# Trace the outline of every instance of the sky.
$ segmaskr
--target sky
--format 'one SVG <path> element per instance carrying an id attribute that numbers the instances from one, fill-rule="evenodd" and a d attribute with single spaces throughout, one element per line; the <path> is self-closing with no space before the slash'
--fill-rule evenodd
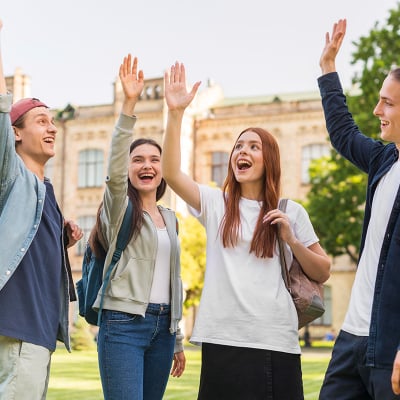
<path id="1" fill-rule="evenodd" d="M 188 84 L 201 80 L 204 88 L 209 80 L 221 86 L 226 97 L 242 97 L 313 91 L 317 90 L 316 78 L 320 75 L 319 58 L 323 48 L 326 32 L 331 30 L 334 22 L 341 18 L 347 18 L 347 33 L 336 63 L 344 88 L 349 87 L 356 68 L 349 63 L 359 37 L 368 36 L 377 21 L 381 27 L 386 22 L 390 10 L 398 7 L 397 0 L 244 0 L 72 0 L 62 2 L 58 0 L 10 0 L 1 2 L 0 13 L 3 24 L 0 41 L 5 75 L 13 75 L 17 67 L 32 79 L 32 96 L 39 98 L 53 108 L 62 108 L 69 103 L 76 105 L 93 105 L 111 103 L 113 92 L 112 85 L 118 74 L 118 68 L 124 56 L 129 53 L 138 57 L 146 78 L 160 77 L 176 60 L 186 65 Z"/>

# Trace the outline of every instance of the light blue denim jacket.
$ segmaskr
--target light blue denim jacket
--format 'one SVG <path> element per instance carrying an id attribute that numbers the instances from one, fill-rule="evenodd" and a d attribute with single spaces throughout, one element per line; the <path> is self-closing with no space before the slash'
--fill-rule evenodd
<path id="1" fill-rule="evenodd" d="M 46 191 L 45 185 L 37 176 L 27 169 L 24 163 L 15 150 L 15 136 L 11 124 L 9 114 L 12 102 L 12 94 L 0 95 L 0 256 L 0 291 L 16 270 L 35 236 L 41 219 Z M 68 256 L 65 249 L 64 232 L 63 235 L 64 251 L 62 255 L 63 261 L 63 286 L 60 292 L 61 298 L 61 308 L 59 328 L 57 339 L 63 342 L 68 350 L 70 350 L 68 321 L 69 307 L 69 299 L 74 300 L 74 294 L 71 288 L 72 284 Z"/>

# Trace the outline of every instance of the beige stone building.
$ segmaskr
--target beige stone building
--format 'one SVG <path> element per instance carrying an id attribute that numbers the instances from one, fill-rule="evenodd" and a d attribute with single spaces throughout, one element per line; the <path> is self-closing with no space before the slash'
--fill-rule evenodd
<path id="1" fill-rule="evenodd" d="M 182 161 L 185 171 L 201 183 L 215 182 L 218 186 L 223 182 L 230 151 L 237 135 L 244 129 L 251 126 L 259 126 L 268 130 L 277 138 L 281 151 L 283 196 L 295 199 L 304 199 L 308 190 L 308 166 L 311 160 L 329 153 L 330 149 L 320 99 L 318 92 L 268 95 L 258 97 L 224 98 L 222 88 L 210 82 L 197 96 L 184 118 L 182 142 Z M 121 88 L 119 82 L 114 83 L 114 101 L 110 104 L 90 106 L 66 105 L 65 110 L 54 110 L 58 127 L 56 156 L 49 162 L 46 173 L 53 183 L 60 206 L 65 216 L 78 222 L 87 235 L 94 223 L 97 209 L 103 194 L 110 138 L 121 104 Z M 347 259 L 334 260 L 332 275 L 325 285 L 325 299 L 327 310 L 322 319 L 312 326 L 311 337 L 321 337 L 332 328 L 339 330 L 346 310 L 355 269 Z M 163 77 L 146 80 L 143 94 L 136 108 L 137 120 L 134 136 L 152 137 L 161 144 L 166 122 L 166 108 L 163 91 Z M 18 69 L 13 76 L 7 78 L 7 85 L 14 94 L 14 102 L 22 97 L 35 95 L 30 93 L 30 79 Z M 69 251 L 75 279 L 80 278 L 81 258 L 85 244 L 84 240 Z M 164 199 L 166 204 L 185 214 L 186 206 L 169 191 Z"/>

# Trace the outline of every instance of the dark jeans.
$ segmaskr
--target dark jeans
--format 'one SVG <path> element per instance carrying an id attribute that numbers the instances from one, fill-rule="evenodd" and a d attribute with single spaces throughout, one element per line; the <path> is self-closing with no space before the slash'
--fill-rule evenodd
<path id="1" fill-rule="evenodd" d="M 332 355 L 321 390 L 319 400 L 383 400 L 400 399 L 400 396 L 394 394 L 391 387 L 391 369 L 385 369 L 369 367 L 365 365 L 367 343 L 368 337 L 362 337 L 353 335 L 343 331 L 340 331 L 334 346 Z"/>
<path id="2" fill-rule="evenodd" d="M 176 335 L 169 332 L 170 322 L 170 309 L 169 305 L 149 304 L 144 318 L 140 316 L 116 311 L 103 310 L 98 339 L 98 347 L 99 367 L 105 400 L 161 400 L 167 384 L 172 363 Z"/>
<path id="3" fill-rule="evenodd" d="M 202 343 L 202 364 L 198 400 L 303 400 L 303 391 L 300 355 L 257 349 L 227 346 Z"/>

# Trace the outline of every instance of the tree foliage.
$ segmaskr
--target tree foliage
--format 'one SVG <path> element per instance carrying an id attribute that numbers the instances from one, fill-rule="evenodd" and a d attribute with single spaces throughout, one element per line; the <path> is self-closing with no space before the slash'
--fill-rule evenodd
<path id="1" fill-rule="evenodd" d="M 340 156 L 335 153 L 328 157 L 322 158 L 313 162 L 310 168 L 310 177 L 313 185 L 308 195 L 306 206 L 318 236 L 320 237 L 321 243 L 327 252 L 333 256 L 347 254 L 354 263 L 358 259 L 358 244 L 360 236 L 363 213 L 363 206 L 365 194 L 364 176 L 354 167 Z"/>
<path id="2" fill-rule="evenodd" d="M 201 291 L 203 287 L 205 267 L 206 263 L 206 236 L 204 227 L 191 215 L 183 217 L 178 215 L 179 221 L 179 234 L 181 246 L 181 269 L 182 279 L 186 295 L 184 306 L 186 309 L 190 307 L 198 305 L 200 299 Z"/>
<path id="3" fill-rule="evenodd" d="M 310 178 L 311 188 L 305 204 L 310 214 L 311 219 L 325 249 L 334 256 L 345 254 L 349 255 L 352 260 L 356 261 L 358 257 L 366 189 L 366 175 L 357 169 L 353 165 L 333 151 L 330 157 L 313 161 L 310 167 Z M 390 10 L 388 19 L 381 27 L 376 23 L 367 36 L 364 36 L 352 44 L 357 48 L 352 54 L 351 64 L 356 66 L 359 70 L 352 79 L 357 94 L 347 94 L 347 102 L 351 113 L 363 133 L 374 138 L 379 138 L 379 119 L 373 115 L 373 111 L 379 98 L 379 92 L 383 81 L 392 67 L 400 64 L 400 3 L 396 9 Z"/>

